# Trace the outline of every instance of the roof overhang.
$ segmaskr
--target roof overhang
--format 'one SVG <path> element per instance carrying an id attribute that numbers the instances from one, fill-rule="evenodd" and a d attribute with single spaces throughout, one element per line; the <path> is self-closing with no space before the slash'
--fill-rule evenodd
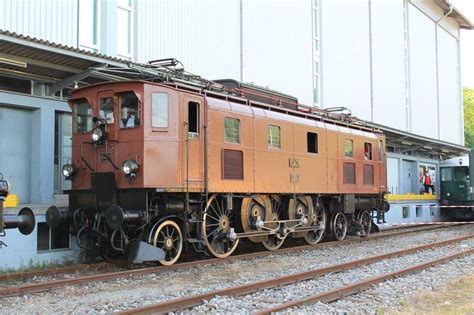
<path id="1" fill-rule="evenodd" d="M 455 144 L 440 140 L 417 135 L 392 128 L 372 123 L 369 123 L 376 126 L 381 129 L 386 137 L 386 145 L 389 146 L 400 149 L 399 152 L 409 154 L 421 153 L 435 155 L 442 157 L 444 159 L 455 157 L 467 154 L 470 152 L 470 148 L 462 145 Z"/>
<path id="2" fill-rule="evenodd" d="M 474 24 L 464 15 L 456 8 L 452 6 L 451 2 L 448 0 L 434 0 L 435 3 L 444 10 L 444 14 L 448 14 L 447 16 L 452 18 L 456 20 L 459 24 L 461 29 L 473 30 L 474 28 Z"/>
<path id="3" fill-rule="evenodd" d="M 61 89 L 68 88 L 105 81 L 116 80 L 121 78 L 117 76 L 113 77 L 91 70 L 105 65 L 109 65 L 120 68 L 127 68 L 129 61 L 105 55 L 30 37 L 6 31 L 0 30 L 0 74 L 23 79 L 33 80 L 49 85 L 49 94 L 52 95 Z"/>

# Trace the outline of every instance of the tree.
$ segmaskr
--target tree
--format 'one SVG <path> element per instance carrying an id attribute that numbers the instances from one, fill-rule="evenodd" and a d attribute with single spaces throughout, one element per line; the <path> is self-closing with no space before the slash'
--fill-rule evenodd
<path id="1" fill-rule="evenodd" d="M 465 145 L 470 147 L 474 147 L 474 89 L 470 89 L 465 87 L 463 89 L 463 94 L 464 116 L 464 123 L 465 141 Z"/>

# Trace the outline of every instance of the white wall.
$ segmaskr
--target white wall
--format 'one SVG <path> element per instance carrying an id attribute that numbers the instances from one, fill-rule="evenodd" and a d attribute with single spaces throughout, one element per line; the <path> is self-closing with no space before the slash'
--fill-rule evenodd
<path id="1" fill-rule="evenodd" d="M 46 40 L 70 46 L 77 47 L 77 0 L 60 0 L 55 1 L 37 0 L 32 0 L 28 1 L 22 0 L 0 0 L 0 29 Z"/>
<path id="2" fill-rule="evenodd" d="M 405 81 L 405 64 L 404 60 L 405 56 L 404 40 L 404 24 L 403 1 L 371 1 L 372 23 L 372 45 L 373 79 L 373 108 L 374 120 L 378 123 L 405 131 L 407 126 L 406 121 L 407 115 Z"/>
<path id="3" fill-rule="evenodd" d="M 458 51 L 458 41 L 442 29 L 438 28 L 438 65 L 440 81 L 439 86 L 439 100 L 440 122 L 440 138 L 445 141 L 462 144 L 462 132 L 463 124 L 460 113 L 460 98 L 459 91 L 460 87 L 459 76 L 459 71 L 457 63 L 459 58 Z"/>
<path id="4" fill-rule="evenodd" d="M 352 114 L 360 118 L 371 120 L 370 83 L 369 35 L 369 11 L 368 0 L 321 0 L 322 26 L 322 53 L 321 57 L 322 67 L 322 105 L 326 107 L 343 106 L 352 110 Z"/>
<path id="5" fill-rule="evenodd" d="M 417 9 L 410 5 L 409 8 L 409 46 L 410 68 L 410 88 L 411 110 L 411 132 L 422 135 L 432 138 L 438 138 L 437 92 L 436 69 L 435 24 Z"/>
<path id="6" fill-rule="evenodd" d="M 197 1 L 185 0 L 164 0 L 162 1 L 137 1 L 136 6 L 137 13 L 136 30 L 136 51 L 135 55 L 136 61 L 145 63 L 151 60 L 172 57 L 182 61 L 186 70 L 209 79 L 224 78 L 230 78 L 239 79 L 240 75 L 239 0 L 222 1 L 214 0 Z"/>
<path id="7" fill-rule="evenodd" d="M 312 36 L 311 1 L 307 0 L 286 1 L 262 0 L 243 0 L 243 81 L 265 86 L 298 97 L 300 103 L 312 105 Z"/>

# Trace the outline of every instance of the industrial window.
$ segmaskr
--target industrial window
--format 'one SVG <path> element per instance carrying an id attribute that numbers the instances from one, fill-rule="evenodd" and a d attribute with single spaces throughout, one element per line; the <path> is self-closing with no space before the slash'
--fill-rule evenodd
<path id="1" fill-rule="evenodd" d="M 372 144 L 370 143 L 365 142 L 364 145 L 364 159 L 367 160 L 372 160 Z"/>
<path id="2" fill-rule="evenodd" d="M 344 184 L 355 184 L 356 182 L 356 176 L 355 163 L 350 163 L 346 162 L 345 164 L 344 162 Z"/>
<path id="3" fill-rule="evenodd" d="M 132 55 L 132 47 L 133 39 L 132 41 L 133 27 L 133 5 L 132 0 L 117 0 L 117 34 L 120 34 L 117 37 L 117 55 L 131 59 Z"/>
<path id="4" fill-rule="evenodd" d="M 423 207 L 421 205 L 417 205 L 416 208 L 416 217 L 422 217 L 423 215 Z"/>
<path id="5" fill-rule="evenodd" d="M 9 91 L 27 94 L 32 94 L 32 85 L 31 80 L 27 80 L 14 78 L 10 77 L 0 76 L 0 90 Z M 7 58 L 2 58 L 2 64 L 21 66 L 19 65 L 23 62 Z M 26 63 L 25 66 L 26 68 Z"/>
<path id="6" fill-rule="evenodd" d="M 106 120 L 108 124 L 110 124 L 114 123 L 114 99 L 111 97 L 107 97 L 105 98 L 100 98 L 99 104 L 100 108 L 99 113 L 99 118 L 105 119 Z"/>
<path id="7" fill-rule="evenodd" d="M 70 240 L 69 225 L 65 224 L 56 229 L 50 229 L 47 223 L 38 223 L 37 228 L 37 250 L 42 251 L 58 249 L 70 249 Z"/>
<path id="8" fill-rule="evenodd" d="M 235 118 L 227 117 L 225 117 L 225 142 L 236 143 L 240 143 L 240 120 Z"/>
<path id="9" fill-rule="evenodd" d="M 80 44 L 81 48 L 90 50 L 95 51 L 99 51 L 99 36 L 100 30 L 99 26 L 100 6 L 100 0 L 79 0 L 79 22 L 80 20 L 79 36 Z"/>
<path id="10" fill-rule="evenodd" d="M 120 114 L 121 112 L 120 128 L 131 128 L 136 127 L 140 125 L 139 112 L 139 102 L 137 96 L 132 92 L 128 92 L 120 96 Z"/>
<path id="11" fill-rule="evenodd" d="M 364 165 L 364 169 L 363 184 L 366 185 L 374 185 L 374 169 L 373 165 Z"/>
<path id="12" fill-rule="evenodd" d="M 92 131 L 92 106 L 84 99 L 76 101 L 74 106 L 75 124 L 75 133 L 86 133 Z"/>
<path id="13" fill-rule="evenodd" d="M 346 138 L 344 145 L 344 151 L 345 157 L 353 157 L 353 140 L 347 139 Z"/>
<path id="14" fill-rule="evenodd" d="M 168 94 L 164 93 L 152 93 L 152 127 L 163 128 L 168 128 Z"/>
<path id="15" fill-rule="evenodd" d="M 188 132 L 194 135 L 198 135 L 199 133 L 199 104 L 196 102 L 189 102 L 188 105 Z"/>
<path id="16" fill-rule="evenodd" d="M 281 148 L 280 133 L 280 126 L 268 125 L 268 146 L 274 148 Z"/>
<path id="17" fill-rule="evenodd" d="M 402 214 L 403 218 L 409 218 L 409 206 L 403 206 L 402 209 Z"/>
<path id="18" fill-rule="evenodd" d="M 312 153 L 318 153 L 318 136 L 316 133 L 308 132 L 307 135 L 307 152 Z"/>

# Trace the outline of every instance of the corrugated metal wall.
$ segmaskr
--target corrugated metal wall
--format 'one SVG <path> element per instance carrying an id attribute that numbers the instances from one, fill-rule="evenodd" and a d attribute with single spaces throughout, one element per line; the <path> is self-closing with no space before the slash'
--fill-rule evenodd
<path id="1" fill-rule="evenodd" d="M 136 2 L 136 49 L 135 59 L 139 62 L 147 62 L 154 59 L 173 57 L 183 62 L 187 70 L 210 79 L 223 78 L 231 78 L 240 79 L 240 41 L 239 0 L 220 1 L 216 0 L 197 1 L 185 0 L 167 0 L 159 1 L 141 0 Z"/>
<path id="2" fill-rule="evenodd" d="M 75 47 L 77 46 L 77 0 L 0 0 L 0 29 L 6 30 L 58 43 Z"/>
<path id="3" fill-rule="evenodd" d="M 243 3 L 243 78 L 245 82 L 250 82 L 284 92 L 297 97 L 301 103 L 313 105 L 312 78 L 312 32 L 311 1 L 303 0 L 296 1 L 246 0 Z"/>

